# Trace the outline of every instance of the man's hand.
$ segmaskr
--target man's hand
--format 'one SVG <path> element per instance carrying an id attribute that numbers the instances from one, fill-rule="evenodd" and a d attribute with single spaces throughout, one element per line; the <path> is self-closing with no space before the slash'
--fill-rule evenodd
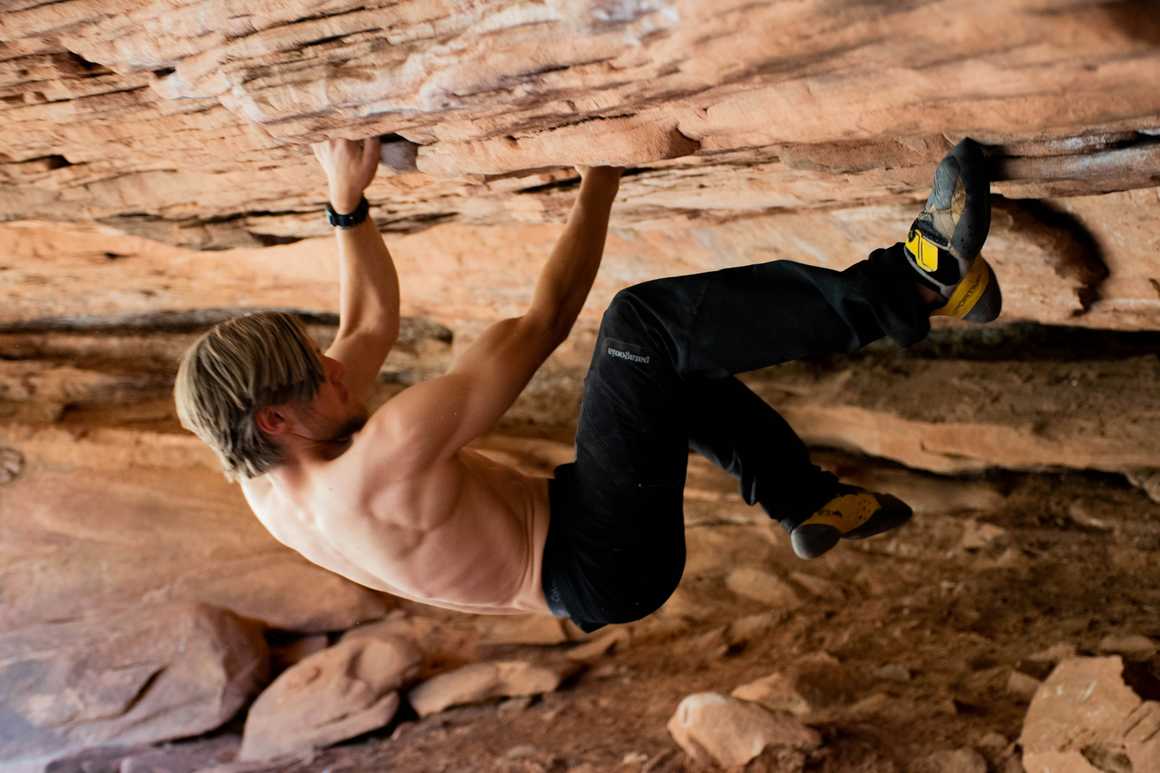
<path id="1" fill-rule="evenodd" d="M 580 175 L 582 180 L 591 178 L 609 182 L 618 182 L 624 170 L 624 167 L 598 166 L 575 166 L 574 168 Z"/>
<path id="2" fill-rule="evenodd" d="M 335 211 L 344 214 L 354 212 L 364 191 L 374 178 L 380 162 L 380 140 L 376 137 L 360 141 L 342 140 L 330 140 L 311 145 L 312 149 L 328 178 L 329 200 Z"/>

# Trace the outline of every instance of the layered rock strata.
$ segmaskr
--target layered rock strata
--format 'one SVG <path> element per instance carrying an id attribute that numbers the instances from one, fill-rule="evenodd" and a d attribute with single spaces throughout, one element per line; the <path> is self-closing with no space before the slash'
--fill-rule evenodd
<path id="1" fill-rule="evenodd" d="M 368 765 L 423 765 L 449 747 L 531 769 L 561 766 L 535 743 L 498 752 L 463 728 L 442 733 L 462 716 L 486 728 L 496 715 L 520 737 L 568 745 L 595 734 L 593 765 L 666 769 L 680 752 L 663 728 L 685 696 L 700 695 L 673 733 L 692 757 L 736 763 L 892 766 L 904 759 L 934 769 L 1051 765 L 1148 766 L 1154 738 L 1099 718 L 1131 719 L 1154 698 L 1111 658 L 1066 662 L 1052 675 L 1032 656 L 1049 634 L 1109 652 L 1147 652 L 1154 638 L 1118 634 L 1154 607 L 1160 359 L 1160 140 L 1160 32 L 1152 3 L 1024 0 L 1005 3 L 707 2 L 703 0 L 353 3 L 15 0 L 0 15 L 0 616 L 0 758 L 27 760 L 67 752 L 78 765 L 145 765 L 148 752 L 69 752 L 94 743 L 137 744 L 204 733 L 229 720 L 267 681 L 263 627 L 289 670 L 253 708 L 248 757 L 325 744 L 390 723 L 409 683 L 417 714 L 514 694 L 502 709 L 473 705 L 397 726 L 390 744 L 347 747 Z M 262 532 L 206 451 L 176 426 L 169 391 L 179 353 L 212 322 L 255 308 L 298 310 L 323 344 L 334 334 L 337 262 L 320 213 L 324 187 L 306 145 L 325 137 L 384 136 L 383 168 L 369 193 L 402 275 L 404 335 L 382 371 L 376 402 L 443 369 L 490 321 L 520 313 L 576 191 L 575 165 L 614 163 L 627 168 L 600 278 L 573 334 L 482 448 L 496 458 L 544 475 L 569 456 L 577 404 L 601 309 L 617 289 L 643 279 L 787 257 L 838 270 L 902 238 L 925 196 L 933 166 L 954 140 L 969 134 L 985 144 L 997 194 L 987 254 L 1005 290 L 1002 324 L 966 335 L 952 322 L 907 354 L 882 344 L 857 357 L 788 365 L 746 377 L 814 445 L 843 449 L 817 457 L 848 480 L 901 493 L 920 514 L 906 532 L 803 569 L 759 510 L 740 509 L 727 480 L 695 460 L 688 489 L 689 560 L 685 585 L 656 618 L 541 662 L 518 647 L 565 648 L 580 634 L 555 620 L 505 623 L 412 615 L 407 607 L 327 648 L 346 628 L 383 617 L 397 602 L 308 565 Z M 425 673 L 372 674 L 378 634 L 422 641 Z M 1097 685 L 1088 727 L 1043 731 L 1089 683 Z M 230 736 L 189 744 L 190 759 L 215 760 L 241 743 Z M 756 651 L 768 641 L 814 665 L 770 664 Z M 643 742 L 613 759 L 600 744 L 630 731 Z M 826 739 L 775 710 L 836 724 Z M 590 665 L 575 693 L 550 693 L 582 663 Z M 695 722 L 695 708 L 725 706 L 735 720 Z M 313 724 L 300 745 L 286 744 L 285 722 Z M 612 708 L 627 702 L 651 723 L 643 730 Z M 744 684 L 765 707 L 720 695 Z M 1035 693 L 1020 749 L 1015 744 L 1024 706 Z M 647 676 L 647 687 L 633 691 L 628 663 Z"/>

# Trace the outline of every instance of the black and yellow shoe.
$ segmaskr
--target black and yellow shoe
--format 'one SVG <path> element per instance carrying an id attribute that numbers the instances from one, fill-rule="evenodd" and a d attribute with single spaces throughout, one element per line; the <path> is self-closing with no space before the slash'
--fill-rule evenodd
<path id="1" fill-rule="evenodd" d="M 897 528 L 910 520 L 913 510 L 907 505 L 892 495 L 870 492 L 858 487 L 842 484 L 835 495 L 808 518 L 793 529 L 790 536 L 792 548 L 799 558 L 812 559 L 822 555 L 834 547 L 840 539 L 864 539 Z"/>
<path id="2" fill-rule="evenodd" d="M 976 322 L 990 322 L 1001 312 L 1002 298 L 998 281 L 991 267 L 980 253 L 989 231 L 991 213 L 989 179 L 985 160 L 978 144 L 965 138 L 944 158 L 935 171 L 931 193 L 922 212 L 911 226 L 904 248 L 907 260 L 920 277 L 920 282 L 939 294 L 946 302 L 931 314 L 950 316 Z"/>

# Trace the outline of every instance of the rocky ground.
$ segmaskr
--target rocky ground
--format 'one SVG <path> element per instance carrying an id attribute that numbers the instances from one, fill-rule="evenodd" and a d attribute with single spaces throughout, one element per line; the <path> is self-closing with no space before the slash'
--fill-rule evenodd
<path id="1" fill-rule="evenodd" d="M 689 770 L 1150 773 L 1159 770 L 1160 377 L 1160 33 L 1154 4 L 1141 0 L 863 3 L 854 0 L 606 2 L 602 0 L 333 2 L 12 0 L 0 15 L 0 769 L 95 773 L 396 770 L 625 771 Z M 318 569 L 272 540 L 174 416 L 170 390 L 180 352 L 213 322 L 256 308 L 297 310 L 323 345 L 334 336 L 337 259 L 320 214 L 325 189 L 306 145 L 325 137 L 385 137 L 384 164 L 368 195 L 402 277 L 403 336 L 382 370 L 376 402 L 440 371 L 492 321 L 520 313 L 576 191 L 575 165 L 625 165 L 601 273 L 575 329 L 480 450 L 536 474 L 568 460 L 580 390 L 600 313 L 616 289 L 644 279 L 786 257 L 839 270 L 905 235 L 942 153 L 964 135 L 984 144 L 996 194 L 987 253 L 1005 292 L 1003 319 L 982 331 L 948 322 L 908 352 L 880 343 L 855 356 L 789 364 L 745 377 L 844 478 L 902 495 L 918 512 L 907 529 L 806 563 L 793 559 L 783 536 L 703 462 L 693 462 L 687 494 L 689 561 L 681 591 L 652 619 L 588 637 L 551 620 L 468 618 L 405 604 Z"/>
<path id="2" fill-rule="evenodd" d="M 407 706 L 386 726 L 329 750 L 274 764 L 220 763 L 237 751 L 241 739 L 229 733 L 169 749 L 168 764 L 154 751 L 121 752 L 121 760 L 143 758 L 133 770 L 174 770 L 186 756 L 215 771 L 472 770 L 516 771 L 715 770 L 712 759 L 692 760 L 675 742 L 668 725 L 686 695 L 709 692 L 724 694 L 758 681 L 750 696 L 817 731 L 817 739 L 797 750 L 781 745 L 794 729 L 770 732 L 771 744 L 746 770 L 895 771 L 996 771 L 1041 770 L 1088 770 L 1075 761 L 1062 768 L 1039 763 L 1026 743 L 1028 705 L 1058 662 L 1084 663 L 1083 656 L 1119 654 L 1126 661 L 1154 664 L 1160 633 L 1154 612 L 1160 598 L 1155 552 L 1160 542 L 1160 505 L 1115 476 L 1091 474 L 995 474 L 958 478 L 932 477 L 830 453 L 825 460 L 864 479 L 888 480 L 915 504 L 919 515 L 899 536 L 851 545 L 808 565 L 793 558 L 783 535 L 728 493 L 726 483 L 688 500 L 689 568 L 679 594 L 652 620 L 595 634 L 591 642 L 562 641 L 534 646 L 501 643 L 505 639 L 563 639 L 563 635 L 541 626 L 518 633 L 480 630 L 469 620 L 408 606 L 391 613 L 392 631 L 423 631 L 416 641 L 430 669 L 443 670 L 463 662 L 500 660 L 552 665 L 576 656 L 584 668 L 551 693 L 454 708 L 421 719 Z M 1104 771 L 1152 771 L 1157 747 L 1153 718 L 1147 756 L 1130 763 L 1123 737 L 1115 720 L 1095 727 L 1073 705 L 1057 711 L 1049 738 L 1060 749 L 1076 736 L 1082 757 L 1119 760 L 1089 768 Z M 706 732 L 724 734 L 730 755 L 751 743 L 741 720 L 731 719 Z M 1082 682 L 1109 691 L 1119 684 L 1119 665 Z M 53 770 L 113 771 L 116 766 L 61 762 Z M 1133 686 L 1146 701 L 1160 698 L 1153 685 Z M 302 733 L 302 726 L 288 725 L 281 732 Z"/>

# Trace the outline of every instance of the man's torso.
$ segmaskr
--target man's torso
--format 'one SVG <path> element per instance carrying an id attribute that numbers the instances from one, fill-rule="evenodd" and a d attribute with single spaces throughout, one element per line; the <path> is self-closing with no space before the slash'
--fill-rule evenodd
<path id="1" fill-rule="evenodd" d="M 417 601 L 467 612 L 486 613 L 547 612 L 541 584 L 541 562 L 548 525 L 547 479 L 527 477 L 472 450 L 463 450 L 406 479 L 385 480 L 362 463 L 366 455 L 375 452 L 361 432 L 344 454 L 291 479 L 271 474 L 243 482 L 243 491 L 255 514 L 276 539 L 323 567 L 360 584 Z"/>

